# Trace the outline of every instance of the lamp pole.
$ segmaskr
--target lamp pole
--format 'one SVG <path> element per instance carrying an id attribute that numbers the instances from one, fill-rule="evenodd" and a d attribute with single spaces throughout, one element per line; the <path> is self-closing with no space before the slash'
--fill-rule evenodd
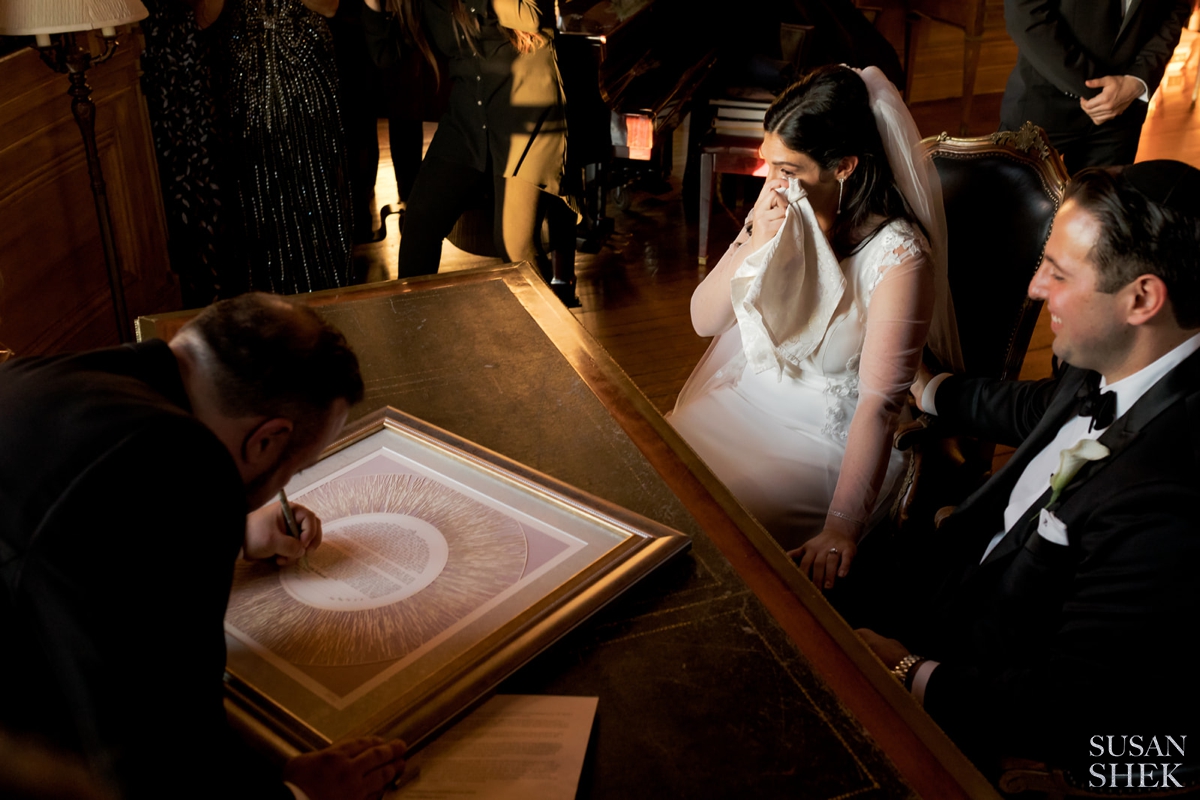
<path id="1" fill-rule="evenodd" d="M 86 71 L 90 66 L 104 62 L 114 54 L 117 44 L 115 28 L 104 28 L 101 32 L 105 45 L 104 53 L 94 58 L 86 47 L 79 43 L 76 32 L 57 34 L 52 42 L 49 36 L 38 35 L 37 46 L 43 61 L 58 72 L 67 74 L 70 85 L 68 92 L 72 99 L 72 111 L 84 141 L 86 159 L 101 237 L 109 284 L 119 337 L 122 342 L 130 342 L 134 339 L 127 308 L 119 258 L 114 242 L 112 221 L 95 133 L 95 105 L 91 98 L 91 89 L 86 80 Z"/>

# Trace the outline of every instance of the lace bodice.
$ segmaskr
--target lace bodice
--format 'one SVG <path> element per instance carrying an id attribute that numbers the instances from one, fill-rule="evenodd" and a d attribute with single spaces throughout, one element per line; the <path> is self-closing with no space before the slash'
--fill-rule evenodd
<path id="1" fill-rule="evenodd" d="M 698 334 L 719 336 L 679 397 L 679 405 L 718 387 L 730 385 L 757 409 L 786 425 L 792 420 L 819 428 L 822 434 L 845 444 L 845 452 L 830 510 L 863 523 L 870 515 L 891 454 L 891 437 L 920 358 L 933 307 L 933 284 L 926 238 L 906 220 L 892 220 L 839 265 L 846 285 L 817 347 L 800 360 L 779 359 L 780 370 L 756 372 L 747 361 L 729 284 L 747 259 L 749 235 L 745 228 L 713 271 L 697 289 L 692 299 L 692 320 Z M 822 395 L 821 408 L 799 407 L 798 393 L 781 392 L 780 384 L 789 382 Z"/>

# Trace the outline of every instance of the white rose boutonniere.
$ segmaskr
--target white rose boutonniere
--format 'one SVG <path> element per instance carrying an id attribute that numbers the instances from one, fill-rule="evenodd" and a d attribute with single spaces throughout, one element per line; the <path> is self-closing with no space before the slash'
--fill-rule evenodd
<path id="1" fill-rule="evenodd" d="M 1085 463 L 1102 459 L 1111 454 L 1107 447 L 1093 439 L 1084 439 L 1079 441 L 1074 445 L 1061 451 L 1058 470 L 1051 476 L 1051 484 L 1052 494 L 1048 503 L 1047 508 L 1055 503 L 1063 490 L 1075 476 Z"/>

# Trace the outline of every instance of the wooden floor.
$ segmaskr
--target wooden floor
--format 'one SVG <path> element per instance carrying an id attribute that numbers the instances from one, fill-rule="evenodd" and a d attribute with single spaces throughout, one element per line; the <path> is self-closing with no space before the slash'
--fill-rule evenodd
<path id="1" fill-rule="evenodd" d="M 683 163 L 677 163 L 669 191 L 659 195 L 635 192 L 628 211 L 614 213 L 615 232 L 597 254 L 578 254 L 576 265 L 581 306 L 573 312 L 587 330 L 605 347 L 658 409 L 670 410 L 683 383 L 707 347 L 707 340 L 694 335 L 689 318 L 689 298 L 706 271 L 697 264 L 697 223 L 686 218 L 680 190 Z M 1178 85 L 1165 87 L 1151 109 L 1140 144 L 1139 159 L 1171 157 L 1200 167 L 1200 112 L 1188 107 L 1199 58 L 1193 57 Z M 918 104 L 912 110 L 923 136 L 957 128 L 959 107 L 957 99 Z M 386 241 L 357 249 L 363 268 L 374 281 L 394 277 L 398 233 L 392 229 Z M 1022 375 L 1029 378 L 1049 375 L 1051 334 L 1044 313 L 1033 338 Z M 745 208 L 729 209 L 716 206 L 709 246 L 713 264 L 737 231 Z M 970 134 L 985 135 L 998 126 L 1000 94 L 976 97 Z M 394 202 L 395 189 L 385 135 L 380 137 L 384 152 L 376 192 L 379 203 Z M 464 254 L 448 244 L 443 254 L 442 271 L 461 269 L 497 261 Z M 677 145 L 674 152 L 681 155 L 685 148 Z"/>

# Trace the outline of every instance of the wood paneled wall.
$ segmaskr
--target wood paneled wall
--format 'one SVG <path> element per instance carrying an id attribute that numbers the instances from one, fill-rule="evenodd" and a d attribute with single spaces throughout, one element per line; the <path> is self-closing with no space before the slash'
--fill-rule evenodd
<path id="1" fill-rule="evenodd" d="M 118 337 L 81 133 L 72 115 L 67 78 L 44 65 L 35 51 L 27 47 L 0 59 L 0 228 L 0 339 L 19 355 L 60 352 L 117 343 Z M 87 71 L 96 107 L 97 141 L 113 219 L 115 245 L 120 258 L 129 312 L 134 316 L 179 308 L 178 284 L 169 269 L 165 221 L 149 122 L 139 82 L 140 38 L 127 31 L 114 58 Z"/>
<path id="2" fill-rule="evenodd" d="M 913 43 L 915 58 L 911 102 L 917 102 L 962 96 L 962 84 L 964 35 L 962 30 L 923 18 L 914 28 Z M 1002 92 L 1008 77 L 1017 60 L 1017 47 L 1005 30 L 1003 0 L 988 0 L 986 7 L 985 29 L 975 89 L 976 94 Z"/>

